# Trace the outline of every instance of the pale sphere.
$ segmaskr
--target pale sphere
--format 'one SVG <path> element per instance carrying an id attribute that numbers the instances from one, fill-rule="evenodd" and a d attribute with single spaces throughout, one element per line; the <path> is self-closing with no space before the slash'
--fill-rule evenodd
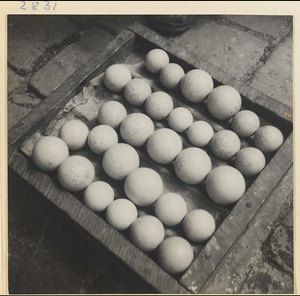
<path id="1" fill-rule="evenodd" d="M 186 108 L 182 107 L 178 107 L 174 109 L 173 109 L 169 115 L 167 120 L 170 128 L 179 133 L 182 133 L 186 131 L 193 122 L 193 116 L 191 112 Z"/>
<path id="2" fill-rule="evenodd" d="M 241 146 L 241 142 L 237 134 L 232 131 L 228 130 L 219 130 L 212 138 L 210 144 L 211 151 L 212 151 L 214 155 L 223 160 L 226 160 L 231 158 L 239 151 Z"/>
<path id="3" fill-rule="evenodd" d="M 243 176 L 236 168 L 226 165 L 214 168 L 208 175 L 205 184 L 206 190 L 210 198 L 216 203 L 222 205 L 229 205 L 234 203 L 238 201 L 243 195 L 245 191 L 246 187 L 245 180 Z"/>
<path id="4" fill-rule="evenodd" d="M 194 258 L 194 253 L 191 244 L 185 239 L 179 236 L 172 236 L 165 239 L 159 246 L 157 251 L 157 255 L 158 261 L 161 267 L 171 274 L 178 274 L 185 271 L 189 267 L 192 262 Z"/>
<path id="5" fill-rule="evenodd" d="M 151 95 L 152 91 L 150 86 L 149 83 L 145 80 L 141 78 L 134 78 L 127 83 L 124 88 L 124 97 L 128 103 L 129 103 L 134 106 L 141 106 L 150 95 Z"/>
<path id="6" fill-rule="evenodd" d="M 166 128 L 161 128 L 152 133 L 148 139 L 146 146 L 147 147 L 147 151 L 151 159 L 158 163 L 163 164 L 167 164 L 172 162 L 176 157 L 182 149 L 183 145 L 180 136 L 174 131 L 170 129 Z"/>
<path id="7" fill-rule="evenodd" d="M 99 108 L 98 113 L 98 122 L 102 125 L 108 125 L 115 129 L 117 128 L 126 117 L 127 115 L 127 111 L 123 104 L 117 101 L 107 101 Z"/>
<path id="8" fill-rule="evenodd" d="M 243 110 L 238 112 L 234 115 L 234 116 L 231 123 L 232 130 L 237 133 L 240 137 L 244 138 L 252 136 L 257 130 L 260 126 L 260 120 L 258 116 L 252 111 L 248 110 Z"/>
<path id="9" fill-rule="evenodd" d="M 93 165 L 91 161 L 87 158 L 83 156 L 78 155 L 74 155 L 68 157 L 59 165 L 57 173 L 57 177 L 60 184 L 66 189 L 73 192 L 77 192 L 83 190 L 92 183 L 95 177 L 95 170 Z"/>
<path id="10" fill-rule="evenodd" d="M 130 200 L 123 198 L 119 198 L 110 203 L 106 210 L 106 219 L 108 223 L 116 229 L 119 230 L 125 230 L 129 228 L 133 222 L 137 219 L 138 215 L 138 212 L 136 207 Z"/>
<path id="11" fill-rule="evenodd" d="M 200 103 L 204 101 L 207 97 L 209 93 L 213 90 L 214 84 L 212 77 L 205 71 L 200 69 L 193 69 L 185 74 L 181 80 L 180 85 L 180 89 L 183 95 L 187 100 L 192 102 L 195 103 Z"/>
<path id="12" fill-rule="evenodd" d="M 183 230 L 188 239 L 196 243 L 201 243 L 207 240 L 214 232 L 216 228 L 215 221 L 213 217 L 210 213 L 205 210 L 201 209 L 193 209 L 195 210 L 190 210 L 186 215 L 183 221 Z"/>
<path id="13" fill-rule="evenodd" d="M 147 206 L 153 204 L 159 197 L 163 191 L 163 182 L 160 175 L 154 170 L 149 168 L 143 167 L 139 167 L 130 173 L 126 178 L 124 184 L 124 190 L 127 197 L 138 206 Z"/>
<path id="14" fill-rule="evenodd" d="M 133 222 L 130 228 L 130 239 L 134 245 L 143 251 L 148 252 L 155 250 L 160 244 L 164 240 L 165 234 L 165 230 L 163 225 L 160 220 L 153 216 L 149 215 L 145 215 L 138 218 Z"/>
<path id="15" fill-rule="evenodd" d="M 69 150 L 67 145 L 61 138 L 53 136 L 46 136 L 40 138 L 35 144 L 33 148 L 31 157 L 35 165 L 40 169 L 44 171 L 53 171 L 58 168 L 58 167 L 69 155 Z"/>
<path id="16" fill-rule="evenodd" d="M 168 89 L 175 89 L 178 87 L 181 80 L 184 75 L 185 74 L 183 69 L 180 65 L 173 63 L 169 63 L 161 69 L 160 74 L 160 80 L 163 86 Z"/>
<path id="17" fill-rule="evenodd" d="M 135 147 L 140 147 L 144 145 L 149 137 L 154 131 L 155 129 L 154 124 L 150 117 L 142 113 L 133 113 L 129 115 L 122 121 L 122 122 L 120 126 L 120 133 L 123 140 L 127 143 Z"/>
<path id="18" fill-rule="evenodd" d="M 104 153 L 108 148 L 117 143 L 118 143 L 118 136 L 116 132 L 111 126 L 105 125 L 98 125 L 93 128 L 89 133 L 87 138 L 87 142 L 90 149 L 95 153 L 100 155 Z"/>
<path id="19" fill-rule="evenodd" d="M 179 224 L 183 219 L 187 212 L 187 205 L 183 197 L 180 195 L 176 193 L 172 192 L 167 192 L 159 197 L 154 206 L 154 208 L 155 214 L 164 225 L 169 226 L 174 226 Z"/>
<path id="20" fill-rule="evenodd" d="M 240 109 L 242 104 L 242 100 L 240 95 L 238 91 L 234 88 L 230 86 L 226 85 L 222 85 L 213 89 L 209 94 L 207 98 L 207 108 L 211 115 L 217 119 L 222 120 L 226 120 L 230 118 L 236 114 Z"/>
<path id="21" fill-rule="evenodd" d="M 130 71 L 125 65 L 121 64 L 114 64 L 110 66 L 109 66 L 104 73 L 104 76 L 103 81 L 106 87 L 110 90 L 114 92 L 121 92 L 126 84 L 132 79 L 131 73 Z"/>
<path id="22" fill-rule="evenodd" d="M 214 131 L 211 125 L 205 121 L 197 121 L 192 123 L 189 127 L 187 131 L 187 136 L 189 140 L 194 146 L 202 148 L 203 147 L 207 146 L 211 140 L 214 134 Z"/>
<path id="23" fill-rule="evenodd" d="M 251 177 L 256 175 L 265 167 L 266 161 L 264 154 L 257 148 L 253 147 L 245 147 L 240 150 L 236 155 L 234 160 L 234 164 L 237 169 L 245 176 L 247 177 Z"/>
<path id="24" fill-rule="evenodd" d="M 70 120 L 64 123 L 61 127 L 59 131 L 59 136 L 67 145 L 69 149 L 74 151 L 82 148 L 85 146 L 87 138 L 89 131 L 89 129 L 85 123 L 80 120 L 73 119 L 75 120 Z"/>
<path id="25" fill-rule="evenodd" d="M 134 170 L 139 167 L 140 160 L 137 151 L 131 146 L 125 143 L 118 143 L 113 145 L 106 150 L 103 156 L 102 161 L 102 165 L 105 172 L 108 176 L 116 180 L 123 180 L 128 174 Z"/>
<path id="26" fill-rule="evenodd" d="M 84 191 L 83 200 L 86 206 L 88 207 L 92 210 L 96 212 L 100 212 L 104 211 L 107 207 L 114 199 L 114 191 L 112 187 L 107 183 L 102 181 L 95 181 L 90 184 Z"/>
<path id="27" fill-rule="evenodd" d="M 156 48 L 148 52 L 145 59 L 145 66 L 149 72 L 156 74 L 166 65 L 169 63 L 169 57 L 167 53 L 164 50 Z"/>
<path id="28" fill-rule="evenodd" d="M 144 107 L 146 112 L 152 119 L 157 120 L 162 120 L 167 118 L 170 113 L 173 109 L 174 105 L 173 101 L 170 95 L 165 92 L 161 91 L 158 91 L 154 92 L 146 99 Z"/>
<path id="29" fill-rule="evenodd" d="M 191 147 L 182 150 L 178 155 L 175 160 L 174 165 L 175 172 L 178 178 L 185 183 L 193 185 L 197 184 L 203 181 L 212 168 L 212 164 L 210 158 L 206 152 L 200 148 Z"/>
<path id="30" fill-rule="evenodd" d="M 253 141 L 256 148 L 260 149 L 263 153 L 267 154 L 271 153 L 275 151 L 282 145 L 284 140 L 283 135 L 280 130 L 276 127 L 271 125 L 267 125 L 259 128 L 254 135 Z"/>

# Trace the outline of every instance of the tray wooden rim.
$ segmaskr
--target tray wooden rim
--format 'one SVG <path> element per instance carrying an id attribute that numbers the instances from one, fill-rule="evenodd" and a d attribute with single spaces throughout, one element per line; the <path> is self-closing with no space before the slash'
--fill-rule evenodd
<path id="1" fill-rule="evenodd" d="M 9 164 L 15 171 L 29 182 L 31 182 L 31 174 L 35 175 L 34 170 L 23 155 L 18 152 L 18 146 L 32 130 L 38 126 L 43 120 L 45 116 L 50 117 L 54 114 L 58 113 L 60 109 L 75 93 L 86 81 L 99 73 L 99 69 L 102 69 L 118 56 L 118 49 L 125 47 L 127 51 L 132 49 L 137 37 L 145 39 L 156 46 L 162 48 L 175 57 L 194 67 L 201 68 L 211 73 L 213 77 L 223 84 L 228 84 L 233 86 L 244 96 L 249 98 L 255 104 L 274 113 L 274 99 L 267 97 L 251 87 L 246 86 L 235 78 L 230 76 L 203 60 L 197 60 L 191 54 L 187 59 L 183 48 L 172 43 L 140 24 L 136 23 L 128 29 L 122 32 L 109 44 L 104 52 L 98 54 L 94 62 L 91 61 L 77 71 L 42 102 L 40 107 L 43 112 L 39 112 L 38 108 L 33 109 L 22 121 L 10 129 L 8 133 L 9 157 Z M 155 268 L 164 280 L 157 282 L 150 276 L 137 266 L 132 266 L 136 272 L 143 276 L 153 287 L 162 292 L 170 293 L 170 286 L 173 291 L 187 293 L 187 291 L 198 292 L 204 288 L 205 283 L 208 279 L 216 270 L 223 258 L 229 251 L 232 246 L 227 244 L 225 249 L 215 258 L 219 259 L 212 263 L 206 266 L 210 271 L 201 272 L 199 266 L 199 262 L 205 258 L 207 259 L 208 255 L 216 245 L 216 238 L 224 222 L 231 220 L 231 212 L 209 241 L 183 276 L 178 282 L 167 274 L 160 267 Z M 277 174 L 272 183 L 275 187 L 292 165 L 293 161 L 292 156 L 292 131 L 287 139 L 271 160 L 274 167 L 280 166 L 282 169 L 281 173 Z M 271 189 L 266 195 L 262 196 L 259 203 L 254 203 L 254 206 L 248 207 L 250 210 L 248 220 L 240 225 L 236 225 L 240 235 L 250 222 L 253 216 L 259 208 L 266 200 L 271 193 Z M 292 114 L 292 109 L 276 100 L 276 115 L 280 117 L 284 112 Z M 46 194 L 40 186 L 42 181 L 36 181 L 32 186 L 39 187 L 43 194 L 53 202 L 49 195 L 53 194 L 52 189 Z M 242 199 L 236 205 L 233 210 L 237 207 L 245 207 L 246 200 Z M 285 117 L 284 120 L 287 124 L 291 124 L 293 118 Z M 198 280 L 196 280 L 190 275 L 197 273 Z M 53 104 L 58 97 L 60 98 L 53 109 Z M 238 240 L 239 235 L 236 235 L 234 243 Z M 271 173 L 272 168 L 264 174 Z M 66 194 L 65 191 L 61 191 L 62 196 Z M 77 223 L 84 227 L 79 220 Z M 94 64 L 96 59 L 99 64 Z M 14 160 L 19 159 L 19 164 Z M 45 184 L 50 184 L 48 179 Z M 55 204 L 60 208 L 60 203 Z M 165 279 L 169 282 L 166 286 Z M 167 286 L 169 290 L 165 291 L 166 287 Z M 69 209 L 64 209 L 67 213 Z M 43 180 L 47 179 L 44 175 Z"/>

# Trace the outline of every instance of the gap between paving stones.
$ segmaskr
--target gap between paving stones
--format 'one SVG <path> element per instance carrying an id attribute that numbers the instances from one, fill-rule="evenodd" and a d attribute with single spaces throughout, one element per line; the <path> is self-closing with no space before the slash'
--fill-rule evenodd
<path id="1" fill-rule="evenodd" d="M 10 60 L 7 61 L 8 65 L 14 72 L 22 77 L 31 76 L 40 69 L 64 48 L 69 45 L 79 40 L 80 38 L 80 33 L 82 32 L 76 32 L 69 36 L 64 40 L 60 43 L 44 49 L 46 51 L 43 53 L 35 60 L 31 71 L 25 71 L 22 69 L 18 69 L 12 65 L 9 61 Z"/>
<path id="2" fill-rule="evenodd" d="M 8 99 L 10 102 L 19 106 L 24 106 L 24 104 L 19 104 L 14 102 L 11 98 L 13 94 L 17 94 L 29 96 L 32 96 L 37 99 L 44 99 L 45 97 L 39 93 L 36 89 L 31 86 L 29 82 L 32 76 L 42 68 L 46 64 L 51 60 L 58 54 L 67 46 L 80 40 L 82 33 L 81 31 L 76 31 L 78 32 L 72 34 L 65 39 L 60 43 L 45 49 L 45 52 L 39 56 L 37 60 L 35 61 L 31 71 L 25 72 L 16 68 L 8 61 L 8 67 L 17 75 L 25 79 L 25 83 L 23 83 L 27 86 L 23 90 L 19 89 L 15 89 L 14 91 L 8 93 Z"/>
<path id="3" fill-rule="evenodd" d="M 245 275 L 244 279 L 241 283 L 240 286 L 239 291 L 235 291 L 235 293 L 240 294 L 243 288 L 247 283 L 251 273 L 254 268 L 254 266 L 255 265 L 251 264 L 250 263 L 249 268 Z"/>
<path id="4" fill-rule="evenodd" d="M 20 120 L 29 112 L 42 101 L 45 97 L 40 94 L 37 90 L 30 86 L 30 81 L 32 76 L 40 69 L 51 60 L 60 52 L 66 47 L 80 39 L 81 30 L 76 25 L 77 31 L 68 36 L 61 42 L 50 47 L 44 49 L 44 51 L 37 59 L 34 63 L 31 71 L 23 71 L 21 68 L 20 70 L 15 67 L 7 60 L 7 72 L 11 71 L 15 75 L 19 76 L 22 81 L 21 85 L 11 87 L 13 89 L 7 93 L 7 100 L 10 104 L 8 107 L 11 113 L 12 114 L 16 113 L 13 119 L 8 120 L 9 124 L 9 128 L 13 126 L 16 122 Z"/>
<path id="5" fill-rule="evenodd" d="M 8 70 L 23 80 L 21 85 L 13 85 L 12 90 L 7 93 L 7 99 L 10 104 L 10 109 L 12 113 L 18 113 L 14 120 L 10 120 L 10 126 L 15 124 L 16 120 L 20 120 L 46 97 L 30 84 L 30 81 L 35 74 L 58 55 L 61 52 L 67 47 L 80 41 L 83 34 L 90 29 L 99 26 L 96 22 L 96 18 L 95 17 L 84 20 L 82 22 L 67 16 L 65 19 L 74 25 L 75 29 L 75 32 L 68 36 L 61 42 L 50 47 L 44 48 L 42 53 L 34 63 L 30 71 L 20 70 L 8 61 Z M 21 108 L 25 108 L 26 112 L 17 112 Z"/>
<path id="6" fill-rule="evenodd" d="M 253 36 L 257 38 L 268 42 L 268 44 L 265 48 L 263 54 L 257 62 L 249 68 L 242 78 L 241 80 L 245 82 L 248 86 L 252 81 L 256 72 L 264 65 L 271 55 L 274 49 L 278 47 L 280 43 L 281 43 L 288 37 L 292 34 L 292 30 L 293 26 L 292 19 L 287 22 L 287 28 L 283 34 L 279 34 L 275 37 L 259 32 L 247 27 L 241 25 L 225 17 L 219 16 L 213 16 L 214 20 L 221 25 L 232 27 L 241 31 L 248 33 Z"/>
<path id="7" fill-rule="evenodd" d="M 9 66 L 7 71 L 13 73 L 9 75 L 15 75 L 20 77 L 20 79 L 24 79 L 20 82 L 16 81 L 15 83 L 17 84 L 16 86 L 12 86 L 12 90 L 8 91 L 7 94 L 7 100 L 12 103 L 17 105 L 20 106 L 28 105 L 29 106 L 36 106 L 36 100 L 42 100 L 43 98 L 40 94 L 30 87 L 29 82 L 32 76 L 28 75 L 27 74 L 24 78 L 15 72 Z M 32 97 L 34 101 L 33 102 L 29 102 L 29 101 L 25 102 L 26 100 L 15 99 L 14 97 L 18 97 L 23 96 Z"/>
<path id="8" fill-rule="evenodd" d="M 70 15 L 69 20 L 82 30 L 78 34 L 78 39 L 71 44 L 66 44 L 63 49 L 50 60 L 32 76 L 29 82 L 29 89 L 33 92 L 44 98 L 54 89 L 58 86 L 58 82 L 60 83 L 69 77 L 73 72 L 75 65 L 77 68 L 81 66 L 85 59 L 90 58 L 118 33 L 133 23 L 136 19 L 136 17 L 126 17 L 117 22 L 115 30 L 109 30 L 109 26 L 102 25 L 102 17 L 100 20 L 95 16 L 91 16 L 87 18 L 82 17 L 78 20 Z M 47 74 L 50 70 L 55 72 L 55 67 L 57 71 L 63 70 L 63 74 L 55 78 L 51 78 L 48 84 L 46 84 Z M 103 40 L 94 41 L 92 35 L 98 36 L 101 33 Z M 60 66 L 60 58 L 67 61 L 65 66 Z M 68 55 L 73 53 L 76 55 L 72 62 Z"/>
<path id="9" fill-rule="evenodd" d="M 17 88 L 12 91 L 8 93 L 8 97 L 7 98 L 10 103 L 15 105 L 19 107 L 33 108 L 40 103 L 39 102 L 45 98 L 40 92 L 30 85 L 30 81 L 33 75 L 37 72 L 50 61 L 65 48 L 70 45 L 79 41 L 83 33 L 82 29 L 68 37 L 62 42 L 51 47 L 45 49 L 45 52 L 38 58 L 33 67 L 32 71 L 25 73 L 19 71 L 8 62 L 8 67 L 17 75 L 25 79 L 23 89 Z M 22 100 L 21 95 L 23 98 Z"/>
<path id="10" fill-rule="evenodd" d="M 41 69 L 33 75 L 30 81 L 30 86 L 38 91 L 42 96 L 46 97 L 55 89 L 76 71 L 85 64 L 88 60 L 92 58 L 96 52 L 103 50 L 107 43 L 111 41 L 115 36 L 100 28 L 95 28 L 82 31 L 79 41 L 67 46 Z"/>

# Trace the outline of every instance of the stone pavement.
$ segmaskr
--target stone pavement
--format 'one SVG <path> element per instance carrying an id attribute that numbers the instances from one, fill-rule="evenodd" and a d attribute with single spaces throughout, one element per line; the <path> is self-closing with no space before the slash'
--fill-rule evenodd
<path id="1" fill-rule="evenodd" d="M 98 251 L 89 246 L 89 237 L 79 236 L 71 226 L 56 218 L 55 211 L 49 210 L 47 205 L 39 205 L 39 196 L 34 196 L 30 188 L 25 192 L 22 183 L 12 175 L 9 179 L 9 275 L 10 293 L 59 293 L 151 293 L 148 287 L 140 286 L 113 264 L 107 270 L 107 263 L 100 260 L 100 255 Z M 137 16 L 36 16 L 12 16 L 8 17 L 8 129 L 19 121 L 96 52 L 101 50 L 122 30 L 138 19 L 150 27 L 148 20 Z M 288 106 L 293 108 L 293 18 L 288 16 L 257 16 L 219 15 L 217 16 L 198 16 L 194 18 L 188 30 L 181 34 L 172 34 L 167 37 L 231 75 Z M 212 294 L 294 294 L 293 241 L 293 195 L 278 203 L 279 207 L 274 209 L 264 208 L 233 251 L 238 256 L 244 248 L 252 249 L 248 257 L 227 258 L 228 264 L 219 271 L 214 281 L 206 291 Z M 272 219 L 266 220 L 269 212 L 273 212 Z M 292 182 L 292 174 L 286 179 Z M 102 264 L 106 266 L 105 271 L 101 268 Z"/>

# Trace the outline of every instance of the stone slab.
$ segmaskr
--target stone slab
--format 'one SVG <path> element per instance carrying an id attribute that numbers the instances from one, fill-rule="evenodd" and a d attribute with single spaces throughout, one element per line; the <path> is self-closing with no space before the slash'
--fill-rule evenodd
<path id="1" fill-rule="evenodd" d="M 131 25 L 138 20 L 139 20 L 140 17 L 135 15 L 99 15 L 97 20 L 97 24 L 106 29 L 117 34 Z"/>
<path id="2" fill-rule="evenodd" d="M 13 103 L 19 106 L 23 106 L 25 107 L 32 108 L 39 104 L 42 100 L 38 98 L 36 98 L 33 94 L 25 93 L 23 94 L 14 94 L 11 98 L 11 103 Z"/>
<path id="3" fill-rule="evenodd" d="M 274 225 L 274 229 L 267 241 L 264 244 L 264 254 L 266 258 L 280 269 L 290 274 L 293 274 L 293 211 L 292 209 L 280 223 L 279 225 Z"/>
<path id="4" fill-rule="evenodd" d="M 32 110 L 33 109 L 23 106 L 19 106 L 15 104 L 8 102 L 7 107 L 7 126 L 8 130 L 18 122 Z"/>
<path id="5" fill-rule="evenodd" d="M 258 69 L 253 78 L 251 85 L 253 87 L 273 98 L 283 103 L 292 108 L 293 108 L 293 37 L 288 37 L 285 41 L 281 43 L 275 48 L 270 56 L 264 65 Z"/>
<path id="6" fill-rule="evenodd" d="M 50 48 L 61 43 L 76 32 L 77 28 L 63 16 L 35 15 L 12 15 L 8 17 L 8 61 L 12 67 L 13 67 L 20 73 L 25 74 L 33 71 L 39 59 L 46 53 L 46 49 Z"/>
<path id="7" fill-rule="evenodd" d="M 264 52 L 264 48 L 269 44 L 266 41 L 259 39 L 248 33 L 232 27 L 224 26 L 215 21 L 212 17 L 206 16 L 199 16 L 196 17 L 188 30 L 182 34 L 174 38 L 172 38 L 174 42 L 184 47 L 193 54 L 203 59 L 226 72 L 232 76 L 241 79 L 252 65 L 256 65 Z"/>
<path id="8" fill-rule="evenodd" d="M 12 92 L 21 87 L 27 86 L 24 78 L 17 74 L 9 67 L 7 69 L 7 92 L 8 94 Z"/>
<path id="9" fill-rule="evenodd" d="M 70 21 L 74 22 L 81 27 L 90 27 L 90 26 L 94 25 L 95 21 L 100 17 L 96 15 L 71 15 L 67 17 Z"/>
<path id="10" fill-rule="evenodd" d="M 292 277 L 281 272 L 268 263 L 264 261 L 261 266 L 254 266 L 248 274 L 246 279 L 240 289 L 239 294 L 245 295 L 248 294 L 279 294 L 283 295 L 284 294 L 291 294 L 293 291 L 293 279 Z"/>
<path id="11" fill-rule="evenodd" d="M 33 75 L 30 81 L 30 85 L 35 89 L 43 96 L 48 96 L 51 92 L 68 78 L 73 72 L 77 70 L 90 58 L 97 52 L 104 48 L 108 42 L 114 38 L 115 36 L 99 28 L 94 28 L 96 29 L 89 30 L 83 33 L 79 41 L 69 45 L 64 49 L 50 61 L 46 65 Z"/>
<path id="12" fill-rule="evenodd" d="M 224 15 L 224 17 L 246 28 L 256 31 L 260 33 L 267 34 L 275 38 L 280 36 L 285 35 L 289 32 L 290 28 L 290 23 L 292 20 L 292 16 L 286 16 L 264 15 Z"/>

